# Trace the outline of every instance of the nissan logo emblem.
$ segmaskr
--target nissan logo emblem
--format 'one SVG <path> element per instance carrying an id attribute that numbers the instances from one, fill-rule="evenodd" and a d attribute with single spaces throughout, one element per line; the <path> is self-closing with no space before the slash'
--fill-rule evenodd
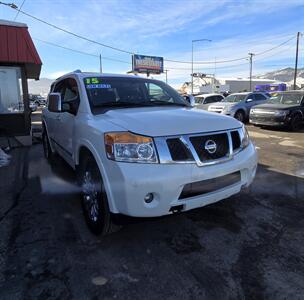
<path id="1" fill-rule="evenodd" d="M 215 141 L 211 140 L 207 140 L 205 143 L 205 151 L 206 149 L 209 154 L 213 154 L 215 153 L 217 149 L 217 145 L 216 145 Z"/>

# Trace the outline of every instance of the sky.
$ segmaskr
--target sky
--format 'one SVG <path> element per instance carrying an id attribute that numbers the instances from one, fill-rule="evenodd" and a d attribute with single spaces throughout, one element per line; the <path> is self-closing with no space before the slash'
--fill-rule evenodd
<path id="1" fill-rule="evenodd" d="M 168 82 L 176 88 L 186 81 L 190 81 L 191 63 L 175 63 L 166 61 L 167 59 L 191 62 L 192 40 L 207 39 L 212 41 L 202 41 L 193 43 L 194 61 L 209 62 L 205 64 L 194 64 L 194 71 L 210 74 L 214 74 L 218 77 L 249 77 L 249 69 L 248 52 L 257 54 L 253 57 L 253 75 L 258 75 L 270 71 L 287 67 L 294 67 L 296 40 L 296 32 L 304 32 L 304 0 L 298 0 L 188 0 L 72 0 L 1 0 L 5 2 L 14 3 L 19 7 L 23 3 L 22 10 L 28 13 L 55 25 L 104 44 L 140 54 L 165 57 L 165 66 L 168 71 Z M 104 73 L 125 73 L 131 70 L 131 55 L 88 42 L 72 36 L 41 23 L 10 8 L 0 5 L 0 19 L 13 20 L 27 24 L 43 64 L 41 77 L 56 78 L 65 73 L 78 69 L 85 71 L 99 71 L 99 54 L 103 56 L 102 63 Z M 299 67 L 304 67 L 304 35 L 300 40 L 300 48 Z M 46 42 L 91 54 L 87 55 L 56 47 Z M 153 76 L 157 79 L 164 80 L 163 74 Z M 226 60 L 232 60 L 242 58 L 233 62 L 221 63 Z M 271 51 L 265 51 L 272 48 L 276 48 Z"/>

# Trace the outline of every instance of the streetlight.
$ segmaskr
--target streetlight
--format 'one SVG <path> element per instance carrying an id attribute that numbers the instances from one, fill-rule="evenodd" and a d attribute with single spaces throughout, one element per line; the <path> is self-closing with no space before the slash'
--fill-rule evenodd
<path id="1" fill-rule="evenodd" d="M 194 51 L 193 53 L 194 44 L 195 42 L 206 41 L 210 42 L 213 40 L 207 39 L 198 39 L 196 40 L 192 40 L 192 66 L 191 70 L 192 68 L 191 79 L 191 94 L 193 94 L 193 61 Z"/>

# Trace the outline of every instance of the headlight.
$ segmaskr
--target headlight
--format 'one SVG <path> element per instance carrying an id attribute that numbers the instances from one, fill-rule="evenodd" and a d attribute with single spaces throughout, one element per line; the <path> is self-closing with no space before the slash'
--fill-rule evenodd
<path id="1" fill-rule="evenodd" d="M 274 114 L 277 116 L 286 116 L 289 112 L 290 111 L 282 110 L 278 110 L 277 112 L 276 110 Z"/>
<path id="2" fill-rule="evenodd" d="M 249 145 L 250 141 L 249 135 L 247 130 L 245 126 L 243 124 L 242 128 L 241 143 L 242 148 L 246 148 Z"/>
<path id="3" fill-rule="evenodd" d="M 233 106 L 228 106 L 223 109 L 225 110 L 223 111 L 230 112 L 233 110 Z"/>
<path id="4" fill-rule="evenodd" d="M 151 163 L 157 163 L 158 161 L 156 153 L 156 150 L 154 146 L 153 139 L 149 137 L 134 134 L 127 132 L 113 132 L 105 134 L 105 145 L 107 156 L 110 159 L 118 161 L 130 162 Z"/>

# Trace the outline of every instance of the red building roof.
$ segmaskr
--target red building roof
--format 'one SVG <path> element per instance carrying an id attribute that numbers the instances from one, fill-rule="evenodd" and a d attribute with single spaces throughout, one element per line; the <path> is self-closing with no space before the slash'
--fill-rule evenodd
<path id="1" fill-rule="evenodd" d="M 27 78 L 39 79 L 41 68 L 42 63 L 34 45 L 30 35 L 26 24 L 25 24 L 3 20 L 0 20 L 0 65 L 13 65 L 11 64 L 25 65 L 26 74 Z"/>

